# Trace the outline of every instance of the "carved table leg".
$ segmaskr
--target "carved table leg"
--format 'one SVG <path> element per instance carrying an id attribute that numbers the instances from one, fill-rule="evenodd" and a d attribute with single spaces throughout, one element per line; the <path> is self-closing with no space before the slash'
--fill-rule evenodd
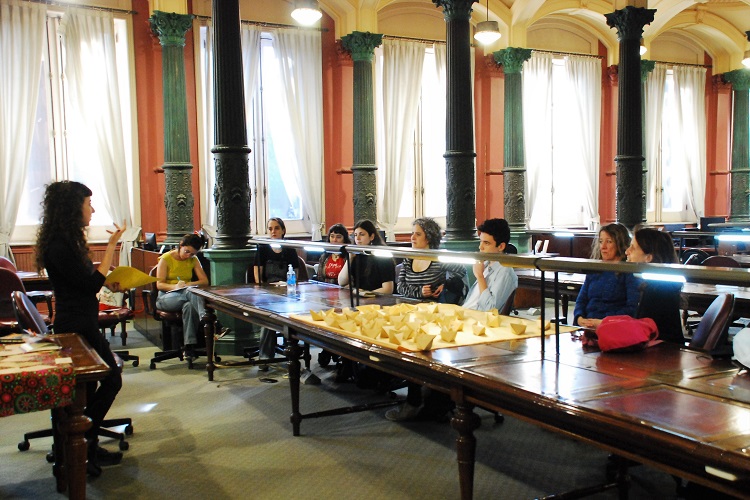
<path id="1" fill-rule="evenodd" d="M 297 339 L 289 335 L 287 341 L 286 351 L 285 354 L 288 360 L 288 368 L 290 389 L 291 393 L 292 411 L 290 418 L 293 428 L 293 435 L 299 437 L 300 433 L 301 414 L 299 410 L 299 400 L 300 378 L 301 364 L 299 359 L 302 351 L 300 347 Z"/>
<path id="2" fill-rule="evenodd" d="M 208 381 L 213 381 L 214 377 L 213 377 L 215 369 L 214 360 L 214 344 L 215 326 L 217 319 L 215 312 L 212 308 L 206 306 L 206 311 L 201 320 L 204 324 L 204 331 L 207 359 L 206 368 L 208 375 Z"/>
<path id="3" fill-rule="evenodd" d="M 58 491 L 61 485 L 59 481 L 67 479 L 67 486 L 70 499 L 86 499 L 86 478 L 87 446 L 84 436 L 85 432 L 91 428 L 91 420 L 82 413 L 86 402 L 86 382 L 77 383 L 74 403 L 57 414 L 60 418 L 58 423 L 59 431 L 55 433 L 55 439 L 62 439 L 63 443 L 55 442 L 56 458 L 58 449 L 63 450 L 62 457 L 64 466 L 58 468 Z"/>
<path id="4" fill-rule="evenodd" d="M 475 459 L 476 443 L 476 439 L 473 433 L 480 425 L 480 419 L 478 415 L 473 412 L 474 405 L 465 402 L 457 403 L 455 415 L 451 420 L 451 425 L 459 434 L 456 441 L 457 447 L 457 458 L 459 470 L 459 477 L 461 493 L 461 499 L 466 500 L 472 499 L 473 494 L 473 482 Z"/>

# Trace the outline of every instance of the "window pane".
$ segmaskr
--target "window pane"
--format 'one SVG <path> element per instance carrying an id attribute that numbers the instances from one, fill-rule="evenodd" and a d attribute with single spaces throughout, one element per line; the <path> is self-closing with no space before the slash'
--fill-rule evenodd
<path id="1" fill-rule="evenodd" d="M 261 79 L 264 118 L 267 125 L 265 136 L 266 157 L 268 172 L 268 201 L 269 217 L 280 217 L 286 220 L 301 220 L 303 216 L 302 211 L 301 198 L 294 173 L 297 168 L 296 160 L 293 152 L 294 145 L 288 132 L 291 127 L 283 89 L 284 85 L 281 77 L 279 63 L 270 40 L 262 40 Z"/>
<path id="2" fill-rule="evenodd" d="M 52 181 L 50 150 L 50 134 L 48 122 L 48 111 L 44 79 L 48 74 L 48 70 L 45 70 L 46 63 L 42 62 L 43 66 L 40 78 L 36 118 L 31 153 L 22 196 L 16 221 L 16 225 L 34 225 L 39 223 L 41 215 L 41 205 L 46 185 Z"/>
<path id="3" fill-rule="evenodd" d="M 444 217 L 447 211 L 446 180 L 444 155 L 446 147 L 446 136 L 445 125 L 446 121 L 445 96 L 445 88 L 437 83 L 440 82 L 437 72 L 435 58 L 433 51 L 429 51 L 425 54 L 422 83 L 422 102 L 428 104 L 422 107 L 422 149 L 422 173 L 424 190 L 423 215 L 430 217 Z"/>

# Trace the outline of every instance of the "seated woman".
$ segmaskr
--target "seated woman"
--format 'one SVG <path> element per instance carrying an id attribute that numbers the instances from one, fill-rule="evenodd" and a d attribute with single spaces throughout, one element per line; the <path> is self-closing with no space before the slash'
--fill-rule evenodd
<path id="1" fill-rule="evenodd" d="M 265 244 L 259 244 L 256 253 L 254 263 L 254 278 L 256 283 L 272 283 L 281 281 L 285 282 L 289 264 L 298 275 L 299 258 L 294 248 L 275 248 Z M 275 333 L 265 328 L 261 328 L 260 333 L 259 359 L 273 359 L 275 355 L 276 337 Z M 274 217 L 268 220 L 267 229 L 270 239 L 284 239 L 286 232 L 285 222 L 280 218 Z M 259 366 L 259 370 L 268 371 L 268 366 L 264 364 Z"/>
<path id="2" fill-rule="evenodd" d="M 467 272 L 463 266 L 456 264 L 447 264 L 436 261 L 419 259 L 405 259 L 402 264 L 397 283 L 397 293 L 409 298 L 431 300 L 449 303 L 460 304 L 468 291 Z M 441 239 L 441 230 L 438 224 L 431 218 L 419 218 L 414 221 L 412 226 L 411 241 L 412 248 L 419 249 L 438 249 Z"/>
<path id="3" fill-rule="evenodd" d="M 574 311 L 574 324 L 588 328 L 596 328 L 604 317 L 616 315 L 635 315 L 640 295 L 640 288 L 641 280 L 629 273 L 605 272 L 588 273 L 577 298 Z M 627 247 L 631 244 L 628 229 L 620 223 L 614 223 L 603 226 L 599 232 L 599 238 L 594 241 L 591 259 L 600 259 L 606 262 L 619 262 L 625 260 Z"/>
<path id="4" fill-rule="evenodd" d="M 159 292 L 156 302 L 156 307 L 161 310 L 173 312 L 182 312 L 184 344 L 187 355 L 191 356 L 190 352 L 197 345 L 200 332 L 200 320 L 205 312 L 205 303 L 203 298 L 188 292 L 186 287 L 197 285 L 209 285 L 208 278 L 196 256 L 202 247 L 203 241 L 200 236 L 193 234 L 187 234 L 180 241 L 178 247 L 162 255 L 159 259 L 157 267 L 157 288 Z M 194 274 L 197 280 L 192 280 Z"/>
<path id="5" fill-rule="evenodd" d="M 359 290 L 388 294 L 392 294 L 394 289 L 395 269 L 392 259 L 381 258 L 370 255 L 352 255 L 350 259 L 352 266 L 352 280 Z M 365 219 L 356 223 L 354 229 L 355 244 L 360 246 L 375 245 L 386 246 L 372 221 Z M 345 286 L 349 284 L 350 276 L 348 264 L 344 265 L 338 277 L 339 286 Z"/>
<path id="6" fill-rule="evenodd" d="M 665 281 L 647 280 L 641 286 L 641 296 L 635 316 L 639 318 L 652 318 L 656 323 L 660 339 L 681 344 L 685 342 L 680 319 L 681 283 Z M 636 229 L 630 245 L 626 251 L 627 262 L 654 263 L 677 263 L 677 257 L 671 236 L 667 233 L 651 228 Z"/>
<path id="7" fill-rule="evenodd" d="M 319 259 L 317 274 L 317 281 L 336 284 L 338 283 L 338 277 L 345 263 L 345 259 L 339 253 L 331 252 L 324 252 Z M 337 244 L 342 245 L 351 243 L 348 232 L 343 224 L 338 223 L 331 226 L 328 231 L 327 242 L 333 244 Z"/>

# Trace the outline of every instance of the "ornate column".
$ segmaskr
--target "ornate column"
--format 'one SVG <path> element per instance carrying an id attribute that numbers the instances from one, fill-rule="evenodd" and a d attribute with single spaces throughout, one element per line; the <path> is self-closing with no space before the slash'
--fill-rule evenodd
<path id="1" fill-rule="evenodd" d="M 644 26 L 653 21 L 656 10 L 628 6 L 606 15 L 608 27 L 616 27 L 620 44 L 618 72 L 619 78 L 618 111 L 617 152 L 615 160 L 617 166 L 616 193 L 616 217 L 618 221 L 631 228 L 644 220 L 641 214 L 645 195 L 644 191 L 642 167 L 644 159 L 643 155 L 640 65 L 640 57 L 639 48 Z"/>
<path id="2" fill-rule="evenodd" d="M 178 243 L 183 234 L 194 232 L 193 210 L 194 206 L 191 177 L 193 167 L 190 161 L 190 149 L 187 122 L 187 99 L 185 81 L 184 55 L 185 35 L 191 27 L 193 15 L 170 13 L 155 10 L 149 20 L 152 30 L 158 37 L 162 47 L 163 69 L 164 131 L 165 157 L 163 167 L 165 178 L 165 202 L 167 217 L 167 237 L 164 243 Z"/>
<path id="3" fill-rule="evenodd" d="M 505 98 L 504 107 L 504 168 L 503 172 L 504 186 L 504 209 L 505 217 L 512 231 L 516 231 L 526 229 L 525 199 L 525 165 L 523 119 L 522 71 L 523 63 L 530 58 L 532 49 L 509 47 L 494 53 L 495 61 L 502 65 L 505 74 L 504 91 Z"/>
<path id="4" fill-rule="evenodd" d="M 732 138 L 732 157 L 730 175 L 731 188 L 730 221 L 750 221 L 750 173 L 748 123 L 749 106 L 750 70 L 746 69 L 733 70 L 723 74 L 724 80 L 732 85 L 733 93 Z"/>
<path id="5" fill-rule="evenodd" d="M 470 31 L 470 17 L 474 0 L 432 0 L 437 6 L 443 8 L 446 25 L 447 57 L 446 80 L 447 87 L 446 100 L 446 183 L 447 208 L 445 240 L 450 241 L 470 241 L 476 239 L 476 202 L 474 134 L 472 114 Z"/>
<path id="6" fill-rule="evenodd" d="M 645 110 L 645 86 L 648 75 L 652 72 L 655 67 L 655 61 L 645 60 L 641 60 L 640 68 L 641 70 L 641 86 L 643 99 L 642 97 L 641 102 L 642 126 L 642 143 L 644 160 L 642 164 L 642 184 L 644 192 L 641 208 L 641 216 L 642 220 L 646 220 L 648 187 L 647 177 L 648 175 L 648 168 L 646 160 L 646 152 L 645 147 L 646 143 L 645 132 L 646 132 L 645 119 L 646 115 Z"/>
<path id="7" fill-rule="evenodd" d="M 219 249 L 233 249 L 246 248 L 250 235 L 250 215 L 249 158 L 250 148 L 248 148 L 244 100 L 239 5 L 238 0 L 213 1 L 212 13 L 214 28 L 214 102 L 215 145 L 211 150 L 214 155 L 216 178 L 214 198 L 217 208 L 217 234 L 212 248 Z"/>
<path id="8" fill-rule="evenodd" d="M 377 222 L 377 184 L 375 158 L 375 147 L 372 62 L 374 55 L 374 49 L 382 43 L 382 34 L 355 31 L 341 38 L 342 46 L 351 53 L 354 64 L 353 87 L 353 182 L 354 198 L 353 203 L 355 223 L 363 218 Z"/>

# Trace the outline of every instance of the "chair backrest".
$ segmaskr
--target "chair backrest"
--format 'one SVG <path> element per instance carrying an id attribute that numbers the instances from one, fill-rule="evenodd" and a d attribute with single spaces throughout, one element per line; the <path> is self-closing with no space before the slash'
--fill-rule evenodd
<path id="1" fill-rule="evenodd" d="M 8 258 L 1 256 L 0 257 L 0 268 L 6 269 L 11 271 L 15 273 L 17 270 L 16 266 Z"/>
<path id="2" fill-rule="evenodd" d="M 699 349 L 710 353 L 714 351 L 725 343 L 727 338 L 728 332 L 729 321 L 732 315 L 734 303 L 734 294 L 721 294 L 714 300 L 704 314 L 694 333 L 690 344 L 690 348 Z"/>
<path id="3" fill-rule="evenodd" d="M 50 333 L 48 328 L 44 319 L 35 306 L 24 292 L 20 291 L 15 291 L 11 293 L 12 303 L 15 315 L 18 322 L 21 327 L 40 335 L 45 335 Z"/>
<path id="4" fill-rule="evenodd" d="M 307 268 L 308 266 L 304 259 L 298 255 L 298 264 L 297 281 L 300 282 L 305 281 L 309 281 L 309 273 Z"/>
<path id="5" fill-rule="evenodd" d="M 518 250 L 516 246 L 515 245 L 511 243 L 507 243 L 505 249 L 505 253 L 508 254 L 518 254 Z"/>
<path id="6" fill-rule="evenodd" d="M 738 261 L 728 256 L 710 256 L 703 261 L 700 265 L 711 267 L 722 267 L 737 268 L 741 267 Z"/>
<path id="7" fill-rule="evenodd" d="M 517 289 L 514 289 L 508 298 L 499 312 L 502 315 L 509 315 L 513 309 L 514 300 L 516 292 Z"/>
<path id="8" fill-rule="evenodd" d="M 11 292 L 16 291 L 21 291 L 25 293 L 25 288 L 21 280 L 15 272 L 4 268 L 0 268 L 0 318 L 14 318 L 15 314 L 14 314 L 12 305 Z"/>
<path id="9" fill-rule="evenodd" d="M 684 251 L 681 256 L 682 264 L 687 265 L 699 265 L 705 260 L 711 256 L 703 250 L 694 248 L 691 248 Z"/>

